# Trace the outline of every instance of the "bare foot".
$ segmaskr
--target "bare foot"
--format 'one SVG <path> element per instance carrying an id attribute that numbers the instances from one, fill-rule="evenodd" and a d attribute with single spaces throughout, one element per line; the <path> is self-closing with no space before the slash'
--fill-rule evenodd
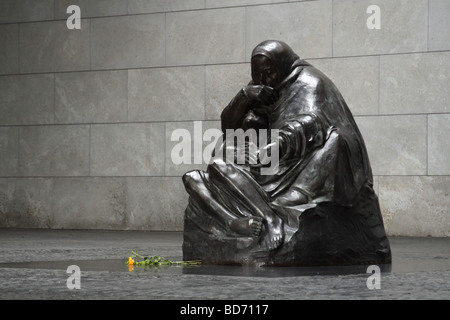
<path id="1" fill-rule="evenodd" d="M 283 221 L 277 216 L 275 216 L 271 218 L 273 219 L 267 220 L 267 229 L 268 233 L 266 237 L 265 242 L 266 245 L 268 250 L 275 250 L 279 248 L 282 244 L 284 240 Z"/>
<path id="2" fill-rule="evenodd" d="M 243 218 L 239 218 L 232 221 L 230 225 L 231 229 L 239 234 L 249 236 L 259 236 L 261 232 L 262 224 L 262 218 L 258 217 L 247 217 Z"/>

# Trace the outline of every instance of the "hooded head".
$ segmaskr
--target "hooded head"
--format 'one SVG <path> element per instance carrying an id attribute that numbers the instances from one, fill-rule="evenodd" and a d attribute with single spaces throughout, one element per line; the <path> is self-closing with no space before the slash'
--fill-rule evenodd
<path id="1" fill-rule="evenodd" d="M 272 40 L 268 40 L 261 43 L 253 49 L 251 58 L 252 74 L 252 78 L 255 84 L 261 84 L 276 87 L 285 79 L 286 79 L 298 64 L 300 60 L 299 56 L 285 43 L 281 41 Z"/>

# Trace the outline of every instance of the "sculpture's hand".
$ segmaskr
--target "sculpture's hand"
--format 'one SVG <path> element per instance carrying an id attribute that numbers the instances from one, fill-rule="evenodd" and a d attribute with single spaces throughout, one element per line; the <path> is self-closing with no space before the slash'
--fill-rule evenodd
<path id="1" fill-rule="evenodd" d="M 274 152 L 278 152 L 278 159 L 282 159 L 288 152 L 288 146 L 286 140 L 284 136 L 280 134 L 277 139 L 277 140 L 270 143 L 266 145 L 261 147 L 258 151 L 258 157 L 259 163 L 265 165 L 270 164 L 271 159 L 272 161 L 272 156 L 269 156 L 269 151 L 271 155 Z"/>
<path id="2" fill-rule="evenodd" d="M 253 101 L 257 101 L 263 105 L 271 105 L 273 104 L 277 101 L 279 96 L 277 90 L 271 87 L 263 85 L 249 85 L 243 88 L 243 89 L 245 96 L 249 99 Z"/>
<path id="3" fill-rule="evenodd" d="M 238 138 L 238 143 L 236 146 L 236 151 L 235 149 L 236 156 L 240 155 L 244 155 L 244 159 L 245 163 L 252 164 L 252 165 L 257 164 L 258 160 L 258 148 L 256 144 L 255 145 L 253 141 L 246 141 L 248 140 L 241 141 Z M 240 164 L 244 164 L 241 162 L 237 159 L 235 159 L 236 163 Z"/>

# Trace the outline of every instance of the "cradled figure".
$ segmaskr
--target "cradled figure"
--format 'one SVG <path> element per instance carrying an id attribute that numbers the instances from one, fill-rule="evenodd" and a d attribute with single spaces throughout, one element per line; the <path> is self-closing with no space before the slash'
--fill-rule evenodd
<path id="1" fill-rule="evenodd" d="M 291 265 L 385 263 L 390 263 L 390 247 L 386 236 L 377 198 L 373 189 L 373 178 L 365 144 L 347 104 L 334 84 L 321 72 L 303 60 L 286 44 L 280 41 L 269 40 L 260 44 L 253 50 L 251 58 L 251 81 L 241 89 L 224 109 L 221 116 L 222 131 L 256 129 L 270 132 L 268 136 L 276 138 L 257 148 L 249 148 L 249 144 L 236 145 L 225 136 L 219 149 L 235 148 L 235 152 L 244 150 L 249 158 L 257 160 L 244 163 L 233 161 L 221 154 L 215 154 L 206 171 L 194 170 L 183 175 L 183 181 L 190 196 L 186 212 L 183 250 L 185 260 L 201 259 L 206 263 L 229 263 L 240 264 L 253 262 L 276 265 Z M 268 175 L 262 169 L 267 162 L 263 161 L 269 147 L 272 152 L 277 152 L 275 169 Z"/>

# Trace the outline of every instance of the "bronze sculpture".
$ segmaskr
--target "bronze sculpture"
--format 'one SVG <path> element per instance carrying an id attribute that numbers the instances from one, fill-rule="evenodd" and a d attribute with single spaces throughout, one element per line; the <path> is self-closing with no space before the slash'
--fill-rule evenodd
<path id="1" fill-rule="evenodd" d="M 286 44 L 280 41 L 269 40 L 261 43 L 253 50 L 251 59 L 252 81 L 240 91 L 224 109 L 221 116 L 222 131 L 233 130 L 266 130 L 278 133 L 265 145 L 258 145 L 257 149 L 250 148 L 251 140 L 239 145 L 225 137 L 219 146 L 223 149 L 245 150 L 246 162 L 241 164 L 216 154 L 205 172 L 198 170 L 190 171 L 183 176 L 183 182 L 190 197 L 186 211 L 183 250 L 185 260 L 201 260 L 205 263 L 219 264 L 314 265 L 378 264 L 391 262 L 390 244 L 386 236 L 377 197 L 373 189 L 373 178 L 365 144 L 352 115 L 338 89 L 324 74 L 302 59 Z M 277 151 L 277 165 L 272 174 L 262 174 L 264 155 Z"/>

